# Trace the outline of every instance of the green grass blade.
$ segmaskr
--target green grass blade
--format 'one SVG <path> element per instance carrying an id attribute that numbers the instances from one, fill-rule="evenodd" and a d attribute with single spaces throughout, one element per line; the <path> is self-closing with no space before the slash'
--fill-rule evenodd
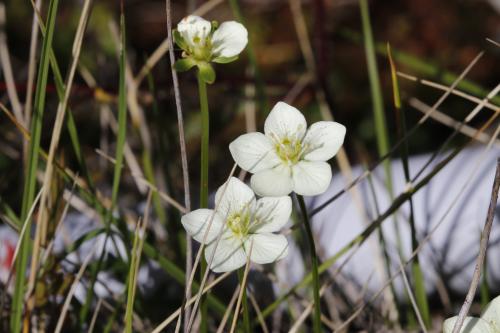
<path id="1" fill-rule="evenodd" d="M 43 40 L 34 101 L 34 116 L 32 117 L 31 134 L 32 139 L 30 142 L 27 168 L 23 192 L 21 217 L 21 221 L 25 220 L 28 212 L 33 202 L 36 188 L 36 173 L 38 168 L 38 164 L 42 123 L 45 106 L 46 90 L 49 68 L 49 52 L 52 47 L 56 17 L 58 5 L 58 0 L 51 0 L 49 4 L 47 15 L 47 33 Z M 20 249 L 16 263 L 16 278 L 11 311 L 10 326 L 12 333 L 20 332 L 22 320 L 23 301 L 25 288 L 25 275 L 28 256 L 31 247 L 30 232 L 26 232 L 19 241 L 21 244 Z M 28 223 L 27 229 L 28 231 L 31 224 L 31 219 L 24 223 Z"/>
<path id="2" fill-rule="evenodd" d="M 412 270 L 414 286 L 415 290 L 414 291 L 417 305 L 421 314 L 423 321 L 427 328 L 431 325 L 430 315 L 424 280 L 419 260 L 419 256 L 417 255 L 412 263 Z M 399 129 L 398 131 L 400 139 L 404 138 L 407 134 L 406 125 L 406 119 L 400 98 L 399 86 L 396 68 L 389 45 L 387 45 L 387 51 L 390 64 L 394 103 L 396 113 L 399 120 Z M 417 237 L 417 233 L 415 224 L 413 202 L 413 198 L 410 196 L 409 200 L 410 212 L 409 220 L 411 233 L 412 251 L 415 251 L 419 245 Z M 403 145 L 401 147 L 401 156 L 403 167 L 405 180 L 406 184 L 410 182 L 410 175 L 408 159 L 409 153 L 408 140 L 405 140 Z"/>
<path id="3" fill-rule="evenodd" d="M 150 151 L 144 148 L 142 156 L 142 161 L 144 173 L 147 180 L 152 184 L 156 186 L 152 157 Z M 152 200 L 154 209 L 157 216 L 162 224 L 163 225 L 167 225 L 167 217 L 158 194 L 155 190 L 152 194 Z M 148 87 L 150 92 L 152 96 L 155 96 L 155 91 L 154 80 L 150 71 L 147 76 Z M 153 99 L 152 107 L 153 113 L 156 117 L 159 113 L 156 99 Z"/>
<path id="4" fill-rule="evenodd" d="M 119 69 L 119 85 L 118 108 L 118 125 L 117 146 L 116 150 L 113 180 L 111 202 L 111 208 L 108 212 L 107 221 L 108 226 L 111 220 L 111 215 L 117 201 L 121 175 L 123 164 L 125 140 L 126 140 L 127 116 L 126 90 L 125 81 L 126 80 L 125 71 L 126 62 L 125 58 L 126 54 L 125 45 L 125 21 L 123 11 L 120 17 L 120 31 L 121 35 Z"/>
<path id="5" fill-rule="evenodd" d="M 378 151 L 381 156 L 386 154 L 389 150 L 389 141 L 384 110 L 384 105 L 380 82 L 376 60 L 375 50 L 369 14 L 368 0 L 359 0 L 362 23 L 364 41 L 364 45 L 366 56 L 367 66 L 369 77 L 372 101 Z M 383 166 L 387 169 L 386 162 Z"/>
<path id="6" fill-rule="evenodd" d="M 125 73 L 126 60 L 125 57 L 126 53 L 125 42 L 125 23 L 123 9 L 120 16 L 120 41 L 119 64 L 119 85 L 118 108 L 118 129 L 114 168 L 110 209 L 106 210 L 105 219 L 106 237 L 105 244 L 108 240 L 113 219 L 113 212 L 117 202 L 120 182 L 123 165 L 124 153 L 124 148 L 126 139 L 127 117 L 126 89 L 125 82 L 126 78 Z M 96 264 L 92 267 L 90 284 L 87 293 L 86 301 L 80 312 L 80 321 L 84 322 L 88 315 L 93 294 L 94 285 L 103 260 L 103 253 Z"/>
<path id="7" fill-rule="evenodd" d="M 369 78 L 372 101 L 377 145 L 379 156 L 385 156 L 389 151 L 389 136 L 386 123 L 383 98 L 377 66 L 374 42 L 370 19 L 368 0 L 359 0 L 362 23 L 364 47 L 366 55 L 367 66 Z M 391 164 L 389 159 L 386 159 L 382 162 L 385 174 L 385 183 L 390 199 L 394 199 Z M 399 226 L 396 216 L 394 216 L 394 229 L 396 236 L 396 244 L 398 250 L 402 256 L 402 245 Z"/>
<path id="8" fill-rule="evenodd" d="M 484 265 L 482 271 L 482 275 L 479 293 L 480 291 L 480 298 L 481 308 L 484 308 L 490 302 L 491 298 L 490 287 L 489 288 L 487 265 Z M 485 258 L 485 262 L 487 262 L 487 258 Z"/>
<path id="9" fill-rule="evenodd" d="M 314 303 L 313 326 L 313 332 L 318 333 L 322 332 L 321 315 L 321 308 L 320 285 L 318 267 L 318 260 L 314 238 L 305 202 L 301 195 L 297 195 L 297 200 L 298 200 L 302 216 L 303 222 L 306 232 L 306 236 L 310 254 L 311 258 L 312 267 L 312 275 L 313 295 Z"/>
<path id="10" fill-rule="evenodd" d="M 128 277 L 127 288 L 127 297 L 125 317 L 125 333 L 132 333 L 133 308 L 135 292 L 136 276 L 136 268 L 139 264 L 140 256 L 138 253 L 138 250 L 140 246 L 140 234 L 141 232 L 140 223 L 138 223 L 133 243 L 131 259 Z"/>
<path id="11" fill-rule="evenodd" d="M 81 150 L 81 146 L 75 121 L 70 107 L 67 105 L 66 116 L 66 124 L 70 139 L 74 152 L 83 174 L 90 187 L 94 189 L 94 185 Z M 52 48 L 49 48 L 49 59 L 55 84 L 57 94 L 60 101 L 63 100 L 65 92 L 65 86 L 58 63 Z M 46 28 L 43 22 L 39 20 L 39 26 L 42 36 L 44 37 L 46 33 Z"/>

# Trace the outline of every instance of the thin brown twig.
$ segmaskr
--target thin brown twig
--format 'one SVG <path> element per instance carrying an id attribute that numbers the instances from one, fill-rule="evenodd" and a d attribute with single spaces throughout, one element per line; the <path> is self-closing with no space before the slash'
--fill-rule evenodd
<path id="1" fill-rule="evenodd" d="M 183 307 L 179 307 L 178 309 L 167 318 L 151 332 L 153 333 L 157 333 L 162 332 L 162 330 L 166 327 L 174 320 L 179 316 Z M 218 277 L 204 288 L 203 289 L 203 294 L 205 294 L 231 274 L 231 272 L 226 272 Z M 186 302 L 185 306 L 189 306 L 194 303 L 198 296 L 194 296 Z"/>
<path id="2" fill-rule="evenodd" d="M 201 297 L 201 291 L 207 280 L 210 270 L 211 265 L 214 259 L 216 251 L 225 229 L 226 228 L 227 218 L 228 217 L 224 216 L 224 222 L 218 233 L 217 237 L 214 244 L 214 249 L 210 257 L 207 261 L 207 267 L 200 285 L 200 289 L 197 296 L 190 318 L 188 325 L 188 332 L 193 324 L 199 301 Z M 206 239 L 212 225 L 215 214 L 219 208 L 220 200 L 216 204 L 213 212 L 210 218 L 209 223 L 203 237 L 203 240 L 199 249 L 197 253 L 189 281 L 189 289 L 194 279 L 194 276 L 206 243 Z M 237 164 L 234 164 L 230 173 L 222 189 L 221 195 L 222 197 L 225 195 L 229 182 L 230 178 L 233 176 L 237 166 Z"/>
<path id="3" fill-rule="evenodd" d="M 229 333 L 233 333 L 236 327 L 236 324 L 238 320 L 239 312 L 239 311 L 243 297 L 243 295 L 246 289 L 246 283 L 248 276 L 250 264 L 250 259 L 253 247 L 253 239 L 250 244 L 250 248 L 247 256 L 247 260 L 244 272 L 242 282 L 241 280 L 239 294 L 236 306 L 234 313 L 232 325 Z"/>
<path id="4" fill-rule="evenodd" d="M 33 15 L 30 46 L 29 58 L 28 67 L 28 73 L 26 93 L 26 98 L 24 108 L 24 117 L 25 125 L 27 128 L 30 126 L 32 106 L 34 88 L 34 83 L 37 69 L 36 64 L 36 56 L 37 50 L 39 29 L 38 16 L 35 11 Z M 42 0 L 36 0 L 34 7 L 39 11 L 42 4 Z M 27 150 L 28 146 L 26 141 L 24 149 L 27 155 Z"/>
<path id="5" fill-rule="evenodd" d="M 240 288 L 239 284 L 233 293 L 233 295 L 221 321 L 217 330 L 216 333 L 222 333 L 232 311 L 232 309 L 236 302 L 238 298 Z"/>
<path id="6" fill-rule="evenodd" d="M 184 196 L 185 205 L 187 212 L 191 211 L 190 191 L 189 172 L 187 160 L 187 155 L 183 115 L 178 78 L 177 73 L 174 68 L 175 58 L 173 47 L 172 29 L 171 6 L 170 0 L 166 0 L 167 35 L 167 39 L 172 79 L 175 101 L 179 135 L 179 141 L 181 156 L 181 162 L 183 178 Z M 192 240 L 190 235 L 186 233 L 186 286 L 188 285 L 189 279 L 192 269 Z M 185 299 L 189 299 L 191 296 L 191 288 L 186 288 L 185 293 Z M 187 306 L 184 310 L 185 318 L 190 318 L 190 310 Z M 186 333 L 187 333 L 188 327 L 186 324 L 185 329 Z M 182 314 L 178 319 L 182 321 Z"/>
<path id="7" fill-rule="evenodd" d="M 433 105 L 431 109 L 427 112 L 425 116 L 420 119 L 418 123 L 419 125 L 425 122 L 430 115 L 441 105 L 452 92 L 464 78 L 484 54 L 484 51 L 480 51 L 476 56 L 461 73 L 455 80 L 452 84 L 446 91 Z"/>
<path id="8" fill-rule="evenodd" d="M 443 91 L 449 90 L 449 86 L 445 85 L 426 79 L 419 78 L 413 75 L 408 74 L 397 70 L 397 76 L 413 82 L 417 82 L 423 85 L 427 86 Z M 477 97 L 455 88 L 451 90 L 452 94 L 478 104 L 481 103 L 481 99 Z M 485 104 L 485 107 L 495 111 L 499 108 L 495 105 L 489 102 Z"/>
<path id="9" fill-rule="evenodd" d="M 60 315 L 54 332 L 58 333 L 61 331 L 67 312 L 69 308 L 70 302 L 76 290 L 76 288 L 85 270 L 93 256 L 98 247 L 96 242 L 93 247 L 85 259 L 77 274 L 68 294 L 67 295 Z"/>
<path id="10" fill-rule="evenodd" d="M 103 300 L 104 299 L 100 298 L 98 300 L 89 326 L 88 333 L 92 333 L 94 329 L 95 323 L 96 323 L 99 311 L 103 302 Z"/>
<path id="11" fill-rule="evenodd" d="M 473 276 L 470 287 L 458 316 L 457 320 L 454 325 L 452 333 L 456 333 L 460 332 L 461 328 L 468 313 L 476 292 L 479 283 L 484 262 L 489 239 L 495 214 L 496 204 L 498 200 L 498 195 L 500 187 L 500 156 L 497 160 L 496 172 L 492 189 L 490 204 L 488 209 L 486 221 L 481 236 L 480 247 Z"/>
<path id="12" fill-rule="evenodd" d="M 153 184 L 148 181 L 142 174 L 137 175 L 131 170 L 129 165 L 130 174 L 134 179 L 143 183 L 147 187 L 158 194 L 160 198 L 183 214 L 187 213 L 186 207 L 184 207 L 178 202 L 167 194 L 163 192 L 159 189 Z M 98 155 L 103 157 L 105 161 L 115 164 L 116 160 L 99 149 L 95 149 L 95 151 Z"/>
<path id="13" fill-rule="evenodd" d="M 465 120 L 465 122 L 468 122 L 474 118 L 479 112 L 489 101 L 491 99 L 497 95 L 499 93 L 500 89 L 500 84 L 497 84 L 497 86 L 489 92 L 487 96 L 483 98 L 483 99 L 470 113 Z"/>
<path id="14" fill-rule="evenodd" d="M 10 60 L 9 51 L 7 43 L 7 37 L 5 31 L 6 21 L 5 4 L 0 2 L 0 61 L 5 80 L 6 85 L 7 89 L 7 93 L 15 116 L 20 123 L 25 124 L 25 120 L 23 116 L 22 108 L 17 91 L 15 86 L 15 82 L 13 74 L 12 66 Z"/>
<path id="15" fill-rule="evenodd" d="M 408 280 L 403 263 L 400 256 L 398 256 L 399 263 L 400 269 L 403 279 L 404 285 L 407 291 L 407 293 L 410 299 L 410 301 L 414 310 L 421 329 L 424 333 L 428 332 L 425 325 L 424 321 L 423 321 L 421 313 L 415 300 L 414 295 Z"/>
<path id="16" fill-rule="evenodd" d="M 464 135 L 473 138 L 482 143 L 488 143 L 491 138 L 489 135 L 483 132 L 478 133 L 477 129 L 471 126 L 466 125 L 462 122 L 456 120 L 444 113 L 437 109 L 431 114 L 431 118 L 444 125 L 459 131 Z M 410 106 L 414 107 L 417 110 L 425 114 L 430 108 L 430 106 L 416 98 L 411 98 L 409 101 Z M 496 139 L 495 142 L 496 145 L 500 145 L 500 140 Z"/>
<path id="17" fill-rule="evenodd" d="M 486 38 L 487 41 L 498 47 L 500 47 L 500 43 L 496 41 L 494 41 L 494 40 L 490 38 Z"/>
<path id="18" fill-rule="evenodd" d="M 257 318 L 259 322 L 262 329 L 263 333 L 268 333 L 270 332 L 266 324 L 264 317 L 263 317 L 261 309 L 258 304 L 257 301 L 251 292 L 248 292 L 247 294 L 250 301 L 257 315 Z"/>
<path id="19" fill-rule="evenodd" d="M 36 196 L 31 207 L 23 224 L 23 226 L 19 234 L 18 239 L 22 239 L 27 229 L 27 225 L 28 225 L 27 221 L 31 218 L 41 196 L 43 189 L 43 184 L 42 187 Z M 20 248 L 21 242 L 17 242 L 12 259 L 12 262 L 15 262 L 16 259 Z M 13 270 L 14 266 L 12 264 L 10 268 L 9 267 L 9 272 L 6 285 L 9 285 L 11 279 L 13 275 Z"/>

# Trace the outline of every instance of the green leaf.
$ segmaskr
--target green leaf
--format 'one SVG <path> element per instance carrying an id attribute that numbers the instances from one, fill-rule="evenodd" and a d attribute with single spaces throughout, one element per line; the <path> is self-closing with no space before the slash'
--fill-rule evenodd
<path id="1" fill-rule="evenodd" d="M 216 74 L 212 66 L 208 63 L 204 62 L 201 62 L 197 64 L 200 76 L 205 83 L 211 84 L 215 81 L 216 75 Z"/>
<path id="2" fill-rule="evenodd" d="M 223 64 L 232 62 L 238 59 L 238 55 L 231 57 L 217 57 L 213 59 L 213 62 Z"/>
<path id="3" fill-rule="evenodd" d="M 178 30 L 174 29 L 172 32 L 174 42 L 182 49 L 185 50 L 187 49 L 187 45 L 184 39 L 181 35 Z"/>
<path id="4" fill-rule="evenodd" d="M 186 71 L 190 69 L 194 66 L 196 65 L 196 61 L 192 58 L 191 58 L 187 57 L 189 58 L 184 58 L 177 60 L 174 64 L 174 69 L 178 72 L 182 72 Z"/>

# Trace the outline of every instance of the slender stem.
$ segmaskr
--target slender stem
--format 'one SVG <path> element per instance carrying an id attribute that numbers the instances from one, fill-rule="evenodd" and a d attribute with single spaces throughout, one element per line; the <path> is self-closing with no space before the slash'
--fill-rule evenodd
<path id="1" fill-rule="evenodd" d="M 201 139 L 201 164 L 200 187 L 200 208 L 208 208 L 208 168 L 209 134 L 209 114 L 207 92 L 206 84 L 199 73 L 197 74 L 198 82 L 200 103 L 201 119 L 201 126 L 202 130 Z M 200 329 L 202 333 L 207 331 L 207 304 L 203 296 L 200 304 L 201 318 L 201 325 Z M 200 272 L 202 279 L 207 268 L 206 266 L 206 262 L 202 260 Z"/>
<path id="2" fill-rule="evenodd" d="M 320 289 L 319 283 L 318 262 L 313 235 L 305 203 L 303 198 L 301 195 L 297 195 L 298 202 L 301 210 L 309 246 L 312 264 L 312 276 L 314 299 L 314 308 L 313 327 L 313 331 L 317 333 L 321 332 L 321 314 L 319 289 Z"/>
<path id="3" fill-rule="evenodd" d="M 207 93 L 206 84 L 198 73 L 198 82 L 200 103 L 201 117 L 201 126 L 202 130 L 201 139 L 201 170 L 200 193 L 200 208 L 207 208 L 208 204 L 208 161 L 209 139 L 209 114 Z"/>
<path id="4" fill-rule="evenodd" d="M 187 212 L 191 211 L 191 200 L 189 174 L 186 147 L 184 127 L 184 123 L 182 107 L 179 84 L 177 73 L 173 67 L 175 63 L 174 44 L 172 36 L 172 19 L 171 2 L 170 0 L 166 0 L 167 35 L 168 37 L 169 55 L 171 67 L 172 82 L 173 84 L 177 116 L 177 122 L 179 134 L 179 141 L 181 156 L 181 161 L 183 178 L 184 192 L 184 201 Z M 188 287 L 192 269 L 192 240 L 190 235 L 186 233 L 186 268 L 185 272 L 186 284 Z M 179 317 L 180 323 L 181 325 L 183 318 L 189 318 L 191 313 L 190 308 L 182 306 L 184 314 Z M 182 304 L 184 305 L 185 301 L 191 298 L 191 288 L 186 288 L 185 293 L 185 297 Z M 186 321 L 183 332 L 188 333 L 187 325 Z M 152 78 L 151 73 L 147 77 Z"/>
<path id="5" fill-rule="evenodd" d="M 250 327 L 250 323 L 248 307 L 247 296 L 246 287 L 244 279 L 244 275 L 245 269 L 244 267 L 238 270 L 238 276 L 240 284 L 243 289 L 242 294 L 242 300 L 243 318 L 243 322 L 244 326 L 243 328 L 245 333 L 249 333 L 251 332 Z M 237 316 L 236 312 L 234 316 Z"/>
<path id="6" fill-rule="evenodd" d="M 486 221 L 481 235 L 479 252 L 470 286 L 464 302 L 459 313 L 458 318 L 454 325 L 452 333 L 456 333 L 461 332 L 461 328 L 469 311 L 477 289 L 480 280 L 482 268 L 484 263 L 494 217 L 500 189 L 500 157 L 497 161 L 496 171 L 492 190 L 490 204 L 488 209 Z"/>

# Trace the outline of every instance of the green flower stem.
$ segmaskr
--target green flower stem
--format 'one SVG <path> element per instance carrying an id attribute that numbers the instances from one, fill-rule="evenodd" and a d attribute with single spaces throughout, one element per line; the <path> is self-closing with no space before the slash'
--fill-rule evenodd
<path id="1" fill-rule="evenodd" d="M 248 307 L 246 288 L 246 284 L 244 284 L 244 275 L 245 267 L 244 267 L 238 270 L 238 276 L 241 288 L 243 288 L 242 298 L 243 320 L 243 330 L 245 333 L 249 333 L 251 332 L 250 327 L 250 323 Z M 234 315 L 237 316 L 236 312 Z"/>
<path id="2" fill-rule="evenodd" d="M 312 276 L 314 299 L 313 331 L 317 333 L 321 332 L 321 310 L 320 306 L 319 283 L 318 262 L 313 235 L 306 207 L 304 200 L 302 196 L 297 194 L 297 197 L 302 214 L 303 219 L 309 246 L 310 250 L 312 265 Z"/>
<path id="3" fill-rule="evenodd" d="M 201 127 L 202 131 L 201 138 L 201 165 L 200 188 L 200 208 L 208 208 L 208 173 L 209 129 L 209 113 L 207 93 L 207 89 L 206 84 L 199 71 L 197 75 L 198 82 L 200 103 L 201 119 Z M 203 296 L 200 303 L 201 319 L 201 332 L 207 332 L 207 304 Z M 201 259 L 201 270 L 200 268 L 201 279 L 203 279 L 207 266 L 205 261 Z"/>
<path id="4" fill-rule="evenodd" d="M 197 79 L 198 77 L 198 82 L 200 103 L 201 117 L 201 127 L 202 131 L 201 138 L 201 170 L 200 193 L 200 208 L 208 208 L 208 162 L 209 140 L 209 114 L 207 92 L 206 84 L 198 72 Z"/>

